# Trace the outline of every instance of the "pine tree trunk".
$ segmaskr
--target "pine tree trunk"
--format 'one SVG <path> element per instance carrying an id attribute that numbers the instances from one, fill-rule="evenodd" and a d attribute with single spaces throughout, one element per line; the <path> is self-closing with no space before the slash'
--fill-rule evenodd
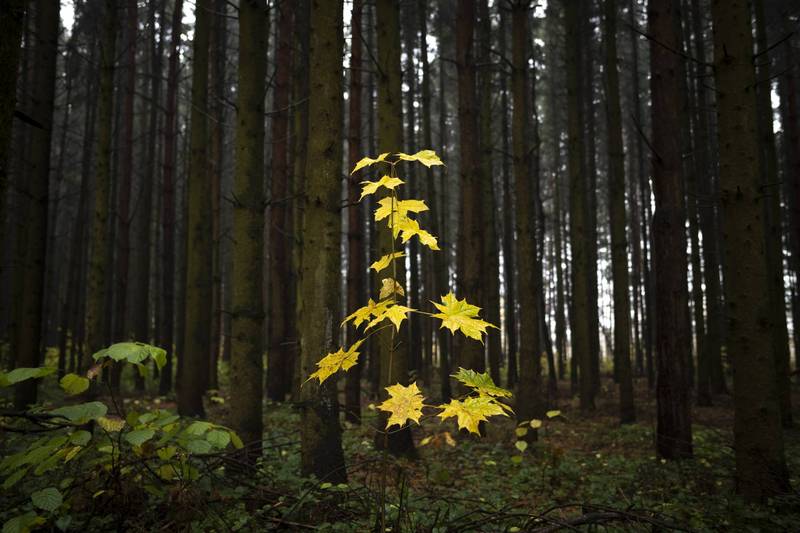
<path id="1" fill-rule="evenodd" d="M 672 51 L 680 48 L 677 19 L 678 6 L 676 0 L 651 0 L 648 11 L 649 32 L 654 40 L 650 47 L 651 66 L 653 177 L 656 208 L 652 224 L 653 230 L 656 311 L 655 342 L 657 374 L 657 420 L 656 445 L 659 456 L 668 459 L 686 458 L 692 456 L 692 438 L 686 363 L 686 351 L 689 347 L 686 243 L 684 227 L 686 219 L 682 173 L 680 112 L 681 108 L 680 81 L 680 57 Z"/>
<path id="2" fill-rule="evenodd" d="M 714 65 L 718 95 L 717 105 L 720 160 L 720 181 L 724 247 L 725 296 L 729 328 L 728 354 L 734 366 L 734 442 L 736 465 L 736 489 L 747 501 L 758 502 L 789 489 L 781 425 L 781 414 L 772 339 L 778 332 L 771 315 L 769 293 L 770 276 L 765 238 L 764 199 L 758 165 L 759 158 L 757 103 L 753 90 L 756 80 L 752 59 L 753 48 L 750 11 L 745 0 L 714 1 L 711 6 L 714 31 Z"/>
<path id="3" fill-rule="evenodd" d="M 233 206 L 232 321 L 231 382 L 236 384 L 236 390 L 231 399 L 231 424 L 240 435 L 247 446 L 247 460 L 254 462 L 261 455 L 262 423 L 264 323 L 262 277 L 264 209 L 264 98 L 266 79 L 267 35 L 267 9 L 265 0 L 246 0 L 240 4 L 239 19 L 239 57 L 236 144 L 236 169 L 233 186 L 233 195 L 236 200 Z"/>
<path id="4" fill-rule="evenodd" d="M 187 188 L 186 257 L 186 276 L 184 352 L 179 354 L 181 360 L 179 376 L 178 409 L 180 414 L 186 416 L 204 416 L 203 396 L 208 384 L 208 363 L 211 347 L 210 329 L 212 320 L 211 300 L 212 284 L 212 263 L 213 245 L 211 237 L 211 184 L 208 169 L 208 77 L 211 0 L 201 0 L 197 2 L 192 61 L 192 92 L 191 121 L 189 138 L 190 154 Z"/>
<path id="5" fill-rule="evenodd" d="M 618 73 L 617 68 L 616 24 L 617 12 L 615 0 L 606 0 L 604 7 L 605 69 L 608 125 L 609 201 L 613 288 L 615 373 L 619 382 L 620 396 L 620 422 L 624 424 L 635 421 L 635 414 L 630 356 L 630 306 L 628 290 L 628 260 L 626 235 L 625 186 L 625 175 Z"/>
<path id="6" fill-rule="evenodd" d="M 56 64 L 58 47 L 59 5 L 46 0 L 40 0 L 36 1 L 34 75 L 31 116 L 40 126 L 31 129 L 29 141 L 30 157 L 21 193 L 25 198 L 26 207 L 24 231 L 25 237 L 19 241 L 24 244 L 23 253 L 22 294 L 18 307 L 19 313 L 15 323 L 14 343 L 11 348 L 16 355 L 16 367 L 37 367 L 42 363 L 41 338 L 43 311 L 43 293 L 46 280 L 45 258 L 47 238 L 48 200 L 51 138 L 55 90 Z M 14 392 L 14 407 L 20 410 L 36 402 L 38 380 L 28 380 L 16 385 Z"/>
<path id="7" fill-rule="evenodd" d="M 513 163 L 516 217 L 516 259 L 524 266 L 519 273 L 518 297 L 520 306 L 520 347 L 519 356 L 520 372 L 517 387 L 516 416 L 521 421 L 541 417 L 544 409 L 541 386 L 540 323 L 538 296 L 541 286 L 541 271 L 537 252 L 535 207 L 533 203 L 538 174 L 532 174 L 530 161 L 531 153 L 528 137 L 529 96 L 527 75 L 528 65 L 528 19 L 529 1 L 515 2 L 512 7 L 512 87 L 513 109 L 512 121 Z M 529 431 L 528 440 L 536 440 L 536 431 Z"/>
<path id="8" fill-rule="evenodd" d="M 159 393 L 165 395 L 172 389 L 173 377 L 173 364 L 175 352 L 175 215 L 175 186 L 176 144 L 177 140 L 176 125 L 179 51 L 183 0 L 176 0 L 172 16 L 170 38 L 170 54 L 168 64 L 168 70 L 164 132 L 163 170 L 162 175 L 162 215 L 161 219 L 163 240 L 162 259 L 163 313 L 162 337 L 159 345 L 167 351 L 167 361 L 160 374 Z"/>
<path id="9" fill-rule="evenodd" d="M 363 156 L 361 139 L 362 117 L 361 111 L 362 101 L 362 22 L 363 4 L 362 0 L 354 0 L 351 18 L 351 40 L 348 137 L 348 168 L 352 169 Z M 359 189 L 356 179 L 350 178 L 348 192 L 348 261 L 347 284 L 347 309 L 348 313 L 362 306 L 366 285 L 363 229 L 364 225 L 362 205 L 358 205 Z M 362 363 L 350 368 L 346 375 L 345 396 L 345 419 L 352 423 L 360 424 L 361 414 L 361 387 Z M 348 344 L 352 343 L 350 335 L 348 335 Z"/>
<path id="10" fill-rule="evenodd" d="M 339 325 L 340 293 L 340 235 L 342 159 L 342 88 L 341 64 L 343 41 L 342 3 L 338 1 L 312 0 L 310 21 L 309 82 L 309 117 L 314 117 L 314 127 L 309 130 L 307 166 L 303 199 L 301 236 L 303 249 L 301 258 L 298 294 L 298 327 L 300 335 L 301 376 L 307 376 L 314 372 L 317 362 L 328 353 L 336 350 L 336 331 Z M 301 391 L 302 413 L 301 440 L 302 474 L 316 476 L 334 484 L 346 482 L 347 476 L 344 463 L 335 379 L 331 379 L 319 386 L 313 381 L 306 382 Z"/>
<path id="11" fill-rule="evenodd" d="M 403 145 L 403 135 L 401 81 L 401 59 L 399 5 L 392 0 L 377 0 L 377 13 L 378 111 L 377 113 L 378 152 L 397 152 Z M 390 328 L 374 336 L 379 346 L 380 360 L 380 398 L 384 396 L 383 389 L 396 383 L 408 384 L 408 352 L 406 342 L 393 344 L 393 335 Z M 414 456 L 415 452 L 410 428 L 407 424 L 402 429 L 386 434 L 384 430 L 388 415 L 382 411 L 376 421 L 378 431 L 375 436 L 375 444 L 377 449 L 387 449 L 394 455 Z M 377 231 L 377 257 L 391 253 L 393 237 L 390 229 L 381 225 Z M 396 282 L 405 287 L 406 274 L 402 262 L 396 262 Z M 401 327 L 396 337 L 403 339 L 408 331 Z M 380 286 L 380 276 L 376 276 L 375 283 Z"/>

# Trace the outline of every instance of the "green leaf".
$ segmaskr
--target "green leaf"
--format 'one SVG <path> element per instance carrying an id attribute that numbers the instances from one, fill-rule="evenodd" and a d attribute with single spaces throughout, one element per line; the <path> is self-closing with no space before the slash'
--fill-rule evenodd
<path id="1" fill-rule="evenodd" d="M 206 434 L 206 440 L 215 447 L 219 449 L 223 449 L 231 442 L 231 438 L 228 432 L 224 430 L 214 429 Z"/>
<path id="2" fill-rule="evenodd" d="M 478 373 L 473 370 L 460 367 L 457 373 L 451 376 L 465 385 L 474 389 L 480 394 L 496 397 L 511 397 L 512 393 L 509 390 L 496 386 L 492 379 L 488 373 Z"/>
<path id="3" fill-rule="evenodd" d="M 166 461 L 170 460 L 177 453 L 177 449 L 173 446 L 167 446 L 156 450 L 157 455 L 161 460 Z"/>
<path id="4" fill-rule="evenodd" d="M 526 441 L 522 440 L 518 440 L 515 444 L 515 448 L 519 450 L 521 452 L 526 452 L 524 451 L 528 448 L 528 444 Z"/>
<path id="5" fill-rule="evenodd" d="M 61 416 L 76 424 L 83 424 L 91 420 L 97 419 L 104 416 L 108 410 L 106 405 L 100 402 L 95 401 L 85 403 L 61 407 L 50 411 L 51 414 Z"/>
<path id="6" fill-rule="evenodd" d="M 232 444 L 236 449 L 240 449 L 244 447 L 244 445 L 240 437 L 233 430 L 229 430 L 228 432 L 230 436 Z"/>
<path id="7" fill-rule="evenodd" d="M 24 367 L 19 367 L 7 373 L 0 373 L 0 387 L 7 387 L 26 380 L 31 379 L 41 378 L 54 373 L 57 369 L 53 367 L 36 367 L 32 368 Z"/>
<path id="8" fill-rule="evenodd" d="M 166 351 L 163 349 L 154 347 L 155 353 L 151 353 L 151 357 L 159 371 L 166 365 Z"/>
<path id="9" fill-rule="evenodd" d="M 33 526 L 40 525 L 47 521 L 42 517 L 39 517 L 35 512 L 31 511 L 25 514 L 15 517 L 5 522 L 2 529 L 2 533 L 28 533 Z"/>
<path id="10" fill-rule="evenodd" d="M 524 458 L 520 455 L 515 455 L 511 457 L 511 462 L 515 464 L 519 464 L 522 463 L 523 459 Z"/>
<path id="11" fill-rule="evenodd" d="M 209 453 L 212 449 L 211 444 L 207 440 L 195 439 L 189 441 L 186 447 L 189 452 L 195 454 L 204 454 Z"/>
<path id="12" fill-rule="evenodd" d="M 166 361 L 166 352 L 161 348 L 138 342 L 124 342 L 114 344 L 97 352 L 93 356 L 94 360 L 99 360 L 105 358 L 109 358 L 117 362 L 125 361 L 132 364 L 140 364 L 149 358 L 153 359 L 160 369 Z"/>
<path id="13" fill-rule="evenodd" d="M 88 379 L 71 373 L 65 375 L 60 381 L 61 388 L 69 395 L 74 395 L 79 394 L 88 389 L 90 383 Z"/>
<path id="14" fill-rule="evenodd" d="M 561 415 L 561 414 L 560 410 L 552 410 L 546 412 L 546 416 L 549 418 L 553 418 Z"/>
<path id="15" fill-rule="evenodd" d="M 85 446 L 91 439 L 91 434 L 87 431 L 83 430 L 79 430 L 72 433 L 69 438 L 70 442 L 75 445 L 80 446 Z"/>
<path id="16" fill-rule="evenodd" d="M 214 427 L 211 423 L 203 421 L 195 421 L 186 428 L 186 433 L 190 435 L 201 436 Z"/>
<path id="17" fill-rule="evenodd" d="M 53 512 L 59 508 L 63 501 L 62 493 L 55 487 L 50 487 L 31 493 L 31 499 L 35 506 L 41 509 L 49 512 Z"/>
<path id="18" fill-rule="evenodd" d="M 22 468 L 17 470 L 12 474 L 5 479 L 2 485 L 3 490 L 7 490 L 13 486 L 28 473 L 28 468 Z"/>
<path id="19" fill-rule="evenodd" d="M 125 440 L 132 445 L 136 446 L 140 446 L 146 442 L 154 437 L 155 431 L 151 429 L 138 429 L 125 434 Z"/>

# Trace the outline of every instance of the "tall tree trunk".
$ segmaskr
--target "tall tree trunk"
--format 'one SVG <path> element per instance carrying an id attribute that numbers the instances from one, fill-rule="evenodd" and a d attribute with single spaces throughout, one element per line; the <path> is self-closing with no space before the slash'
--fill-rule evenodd
<path id="1" fill-rule="evenodd" d="M 478 11 L 480 19 L 477 61 L 481 66 L 478 77 L 480 101 L 479 105 L 480 189 L 484 230 L 481 253 L 485 259 L 481 274 L 481 284 L 484 289 L 484 300 L 481 304 L 485 309 L 486 321 L 496 325 L 500 325 L 499 258 L 496 215 L 495 182 L 493 168 L 493 159 L 494 145 L 492 137 L 493 118 L 492 113 L 492 71 L 490 67 L 491 35 L 491 19 L 489 11 L 488 0 L 480 0 Z M 488 335 L 488 358 L 490 375 L 495 383 L 500 383 L 501 334 Z"/>
<path id="2" fill-rule="evenodd" d="M 208 169 L 208 79 L 210 23 L 211 9 L 210 0 L 199 0 L 196 5 L 192 68 L 192 97 L 190 135 L 190 155 L 187 187 L 188 191 L 186 278 L 184 352 L 179 354 L 182 359 L 179 375 L 178 406 L 179 413 L 185 416 L 204 416 L 203 396 L 208 384 L 208 361 L 210 354 L 211 299 L 213 243 L 211 237 L 211 184 Z"/>
<path id="3" fill-rule="evenodd" d="M 770 309 L 772 302 L 763 296 L 769 294 L 770 274 L 765 249 L 764 199 L 758 165 L 759 158 L 757 103 L 753 89 L 756 79 L 752 59 L 753 48 L 750 10 L 745 0 L 713 1 L 711 6 L 714 31 L 714 63 L 718 98 L 717 105 L 720 158 L 720 181 L 725 262 L 724 267 L 727 314 L 729 318 L 728 353 L 734 366 L 734 442 L 736 465 L 736 489 L 746 500 L 758 502 L 789 489 L 784 450 L 773 338 L 778 332 Z"/>
<path id="4" fill-rule="evenodd" d="M 266 80 L 267 34 L 268 11 L 265 0 L 246 0 L 240 4 L 239 19 L 239 56 L 236 146 L 236 170 L 233 187 L 233 195 L 236 200 L 233 207 L 233 265 L 231 382 L 236 384 L 236 390 L 231 399 L 231 423 L 248 446 L 247 459 L 253 463 L 261 455 L 262 423 L 264 322 L 262 283 L 264 207 L 264 99 Z"/>
<path id="5" fill-rule="evenodd" d="M 91 355 L 102 348 L 105 343 L 108 318 L 105 312 L 105 299 L 109 286 L 107 282 L 108 265 L 106 255 L 109 239 L 108 225 L 111 175 L 111 160 L 115 58 L 117 4 L 116 0 L 104 0 L 104 8 L 101 40 L 100 44 L 101 58 L 98 106 L 96 169 L 94 180 L 94 195 L 92 213 L 91 236 L 87 277 L 86 320 L 88 351 L 84 355 L 81 366 L 83 371 L 93 363 Z"/>
<path id="6" fill-rule="evenodd" d="M 587 217 L 588 211 L 588 186 L 582 163 L 583 153 L 582 103 L 579 80 L 580 74 L 580 30 L 578 5 L 574 2 L 567 2 L 565 9 L 567 60 L 568 126 L 568 169 L 570 177 L 570 238 L 572 253 L 572 355 L 578 361 L 580 384 L 580 406 L 582 410 L 589 411 L 595 409 L 594 400 L 595 390 L 592 380 L 592 369 L 591 334 L 597 335 L 597 331 L 591 332 L 591 315 L 588 286 L 590 262 L 588 243 L 590 237 Z"/>
<path id="7" fill-rule="evenodd" d="M 291 389 L 293 363 L 291 341 L 294 336 L 293 310 L 286 307 L 294 288 L 290 282 L 292 240 L 288 232 L 291 215 L 290 203 L 287 199 L 289 190 L 288 145 L 288 110 L 290 89 L 291 59 L 291 41 L 294 13 L 292 3 L 282 3 L 279 8 L 278 37 L 276 56 L 274 107 L 275 111 L 272 122 L 272 154 L 271 171 L 272 175 L 269 236 L 270 256 L 268 337 L 269 345 L 268 351 L 267 396 L 274 401 L 283 401 Z"/>
<path id="8" fill-rule="evenodd" d="M 483 222 L 481 200 L 481 171 L 478 159 L 478 117 L 475 93 L 475 63 L 473 53 L 473 41 L 475 14 L 475 0 L 462 0 L 457 3 L 456 30 L 456 62 L 458 74 L 458 115 L 460 150 L 460 183 L 461 197 L 457 268 L 457 286 L 459 295 L 484 303 L 480 272 L 484 269 L 483 254 Z M 455 365 L 480 372 L 485 368 L 484 347 L 460 334 L 454 338 Z"/>
<path id="9" fill-rule="evenodd" d="M 362 117 L 361 111 L 362 101 L 362 20 L 363 4 L 362 0 L 354 0 L 351 18 L 351 40 L 348 137 L 348 168 L 353 168 L 363 155 L 361 139 Z M 361 306 L 366 287 L 363 228 L 364 230 L 363 209 L 358 205 L 359 189 L 355 180 L 350 178 L 348 185 L 348 261 L 347 284 L 347 308 L 349 312 Z M 350 423 L 360 424 L 361 414 L 361 385 L 362 363 L 350 368 L 346 376 L 345 395 L 345 417 Z M 348 334 L 348 344 L 353 342 Z"/>
<path id="10" fill-rule="evenodd" d="M 162 256 L 163 314 L 162 337 L 159 344 L 167 351 L 167 361 L 160 374 L 159 394 L 167 394 L 172 388 L 174 355 L 175 351 L 175 205 L 176 129 L 177 98 L 178 80 L 178 70 L 183 0 L 176 0 L 172 15 L 170 39 L 170 54 L 168 64 L 168 70 L 164 132 L 164 140 L 162 184 L 162 215 L 161 219 L 163 240 Z"/>
<path id="11" fill-rule="evenodd" d="M 45 0 L 36 1 L 34 75 L 31 116 L 40 126 L 30 129 L 30 158 L 21 193 L 25 198 L 26 206 L 24 236 L 20 241 L 24 246 L 24 262 L 19 266 L 23 268 L 21 300 L 18 305 L 19 315 L 15 321 L 16 327 L 12 349 L 16 355 L 16 367 L 35 367 L 41 364 L 41 340 L 43 309 L 43 293 L 46 280 L 45 259 L 47 234 L 50 151 L 55 90 L 55 80 L 58 45 L 59 7 L 57 3 Z M 37 401 L 37 380 L 28 380 L 16 385 L 14 393 L 14 404 L 16 409 L 23 409 Z"/>
<path id="12" fill-rule="evenodd" d="M 616 26 L 617 12 L 615 0 L 605 0 L 604 20 L 606 92 L 608 125 L 609 202 L 613 287 L 615 373 L 619 382 L 620 396 L 620 422 L 624 424 L 634 422 L 635 413 L 630 355 L 630 306 L 628 290 L 628 260 L 626 235 L 625 188 L 625 175 L 618 73 L 617 68 Z"/>
<path id="13" fill-rule="evenodd" d="M 767 201 L 763 203 L 766 232 L 766 246 L 767 266 L 769 273 L 769 294 L 771 318 L 774 329 L 772 340 L 782 424 L 786 427 L 791 427 L 792 421 L 790 378 L 790 361 L 789 342 L 786 321 L 782 244 L 782 234 L 781 189 L 778 177 L 778 166 L 773 127 L 773 111 L 771 101 L 771 74 L 763 0 L 754 0 L 753 5 L 755 13 L 757 51 L 758 55 L 758 82 L 756 86 L 758 129 L 760 140 L 760 165 L 762 185 Z"/>
<path id="14" fill-rule="evenodd" d="M 378 152 L 397 152 L 403 145 L 402 99 L 401 90 L 401 58 L 399 5 L 392 0 L 377 0 L 377 11 L 378 125 Z M 380 385 L 381 389 L 397 383 L 406 384 L 408 379 L 408 354 L 406 342 L 393 345 L 393 333 L 388 329 L 376 335 L 380 356 Z M 392 454 L 414 456 L 415 452 L 410 427 L 406 425 L 402 429 L 388 433 L 383 432 L 388 415 L 381 410 L 376 422 L 379 429 L 375 436 L 375 444 L 378 449 L 388 449 Z M 377 256 L 379 257 L 392 252 L 393 235 L 389 228 L 382 226 L 377 231 Z M 396 282 L 405 287 L 405 269 L 402 262 L 396 262 Z M 397 336 L 402 339 L 406 332 L 401 328 Z"/>
<path id="15" fill-rule="evenodd" d="M 692 433 L 687 379 L 688 315 L 686 240 L 684 227 L 686 219 L 682 173 L 680 112 L 681 108 L 680 81 L 680 57 L 674 51 L 680 49 L 677 20 L 678 0 L 651 0 L 648 9 L 649 32 L 653 39 L 650 49 L 651 65 L 653 176 L 656 209 L 652 223 L 653 231 L 656 312 L 657 414 L 656 446 L 659 456 L 669 459 L 679 459 L 692 456 Z"/>
<path id="16" fill-rule="evenodd" d="M 301 376 L 309 376 L 315 369 L 316 363 L 326 354 L 336 350 L 336 330 L 339 324 L 340 294 L 340 236 L 342 157 L 342 88 L 341 64 L 343 41 L 342 3 L 338 1 L 311 0 L 309 68 L 309 117 L 314 117 L 314 128 L 309 130 L 307 168 L 303 198 L 302 235 L 302 251 L 298 294 Z M 346 482 L 347 477 L 344 462 L 335 378 L 318 385 L 311 380 L 302 387 L 301 463 L 303 475 L 316 475 L 318 479 L 334 483 Z"/>
<path id="17" fill-rule="evenodd" d="M 523 0 L 512 3 L 512 86 L 513 108 L 512 122 L 513 160 L 516 218 L 516 259 L 525 267 L 520 269 L 519 278 L 520 329 L 521 333 L 519 358 L 520 368 L 519 382 L 517 386 L 517 403 L 516 412 L 518 420 L 529 420 L 541 417 L 544 409 L 541 386 L 540 323 L 538 297 L 541 286 L 541 274 L 537 251 L 535 208 L 533 202 L 538 174 L 532 174 L 530 161 L 531 151 L 528 139 L 529 124 L 528 79 L 528 22 L 530 2 Z M 528 432 L 528 439 L 536 440 L 536 431 Z"/>

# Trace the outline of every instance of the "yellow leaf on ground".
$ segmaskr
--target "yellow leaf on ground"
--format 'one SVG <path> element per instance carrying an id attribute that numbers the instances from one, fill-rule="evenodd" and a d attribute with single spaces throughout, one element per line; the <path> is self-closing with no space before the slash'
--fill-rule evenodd
<path id="1" fill-rule="evenodd" d="M 451 291 L 445 296 L 441 297 L 442 303 L 431 302 L 441 312 L 431 315 L 434 317 L 439 318 L 443 321 L 440 327 L 446 327 L 453 333 L 460 331 L 466 336 L 483 342 L 482 338 L 482 334 L 486 334 L 486 327 L 492 327 L 499 329 L 494 325 L 489 323 L 477 317 L 481 308 L 467 303 L 465 299 L 459 301 Z"/>
<path id="2" fill-rule="evenodd" d="M 341 369 L 346 371 L 357 363 L 359 354 L 357 350 L 363 342 L 363 339 L 356 342 L 345 351 L 341 348 L 336 352 L 327 355 L 317 362 L 318 370 L 311 374 L 306 381 L 317 378 L 320 384 Z"/>
<path id="3" fill-rule="evenodd" d="M 398 282 L 391 278 L 384 278 L 382 281 L 382 285 L 380 290 L 379 297 L 381 299 L 387 298 L 393 294 L 398 294 L 402 296 L 406 295 L 404 289 Z"/>
<path id="4" fill-rule="evenodd" d="M 386 429 L 394 425 L 403 426 L 409 420 L 419 424 L 419 419 L 422 415 L 423 401 L 424 399 L 415 381 L 407 387 L 399 383 L 385 388 L 389 395 L 389 399 L 385 400 L 378 408 L 383 411 L 391 413 L 386 424 Z"/>
<path id="5" fill-rule="evenodd" d="M 404 252 L 396 252 L 387 254 L 382 257 L 377 261 L 373 262 L 369 267 L 377 272 L 379 272 L 388 267 L 394 259 L 406 256 L 405 255 Z"/>
<path id="6" fill-rule="evenodd" d="M 489 416 L 501 415 L 507 416 L 504 410 L 501 406 L 494 398 L 487 396 L 479 396 L 477 397 L 469 397 L 463 400 L 451 400 L 448 404 L 437 406 L 444 410 L 437 415 L 443 420 L 452 417 L 456 417 L 459 429 L 466 429 L 470 432 L 479 434 L 478 426 L 480 422 L 486 421 Z"/>
<path id="7" fill-rule="evenodd" d="M 359 199 L 359 203 L 366 196 L 374 193 L 381 187 L 385 187 L 388 189 L 392 190 L 397 186 L 405 183 L 403 180 L 386 175 L 375 181 L 366 181 L 360 182 L 363 186 L 361 195 Z"/>
<path id="8" fill-rule="evenodd" d="M 411 161 L 418 161 L 430 168 L 431 166 L 438 165 L 443 165 L 443 163 L 433 150 L 422 150 L 412 155 L 401 153 L 397 153 L 398 157 L 402 160 Z"/>

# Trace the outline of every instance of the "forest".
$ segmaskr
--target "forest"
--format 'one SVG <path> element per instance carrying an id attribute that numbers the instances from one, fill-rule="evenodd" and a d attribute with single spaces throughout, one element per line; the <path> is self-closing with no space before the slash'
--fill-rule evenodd
<path id="1" fill-rule="evenodd" d="M 797 531 L 800 526 L 800 24 L 800 2 L 783 0 L 1 0 L 0 9 L 0 516 L 3 531 L 320 531 L 324 532 Z"/>

